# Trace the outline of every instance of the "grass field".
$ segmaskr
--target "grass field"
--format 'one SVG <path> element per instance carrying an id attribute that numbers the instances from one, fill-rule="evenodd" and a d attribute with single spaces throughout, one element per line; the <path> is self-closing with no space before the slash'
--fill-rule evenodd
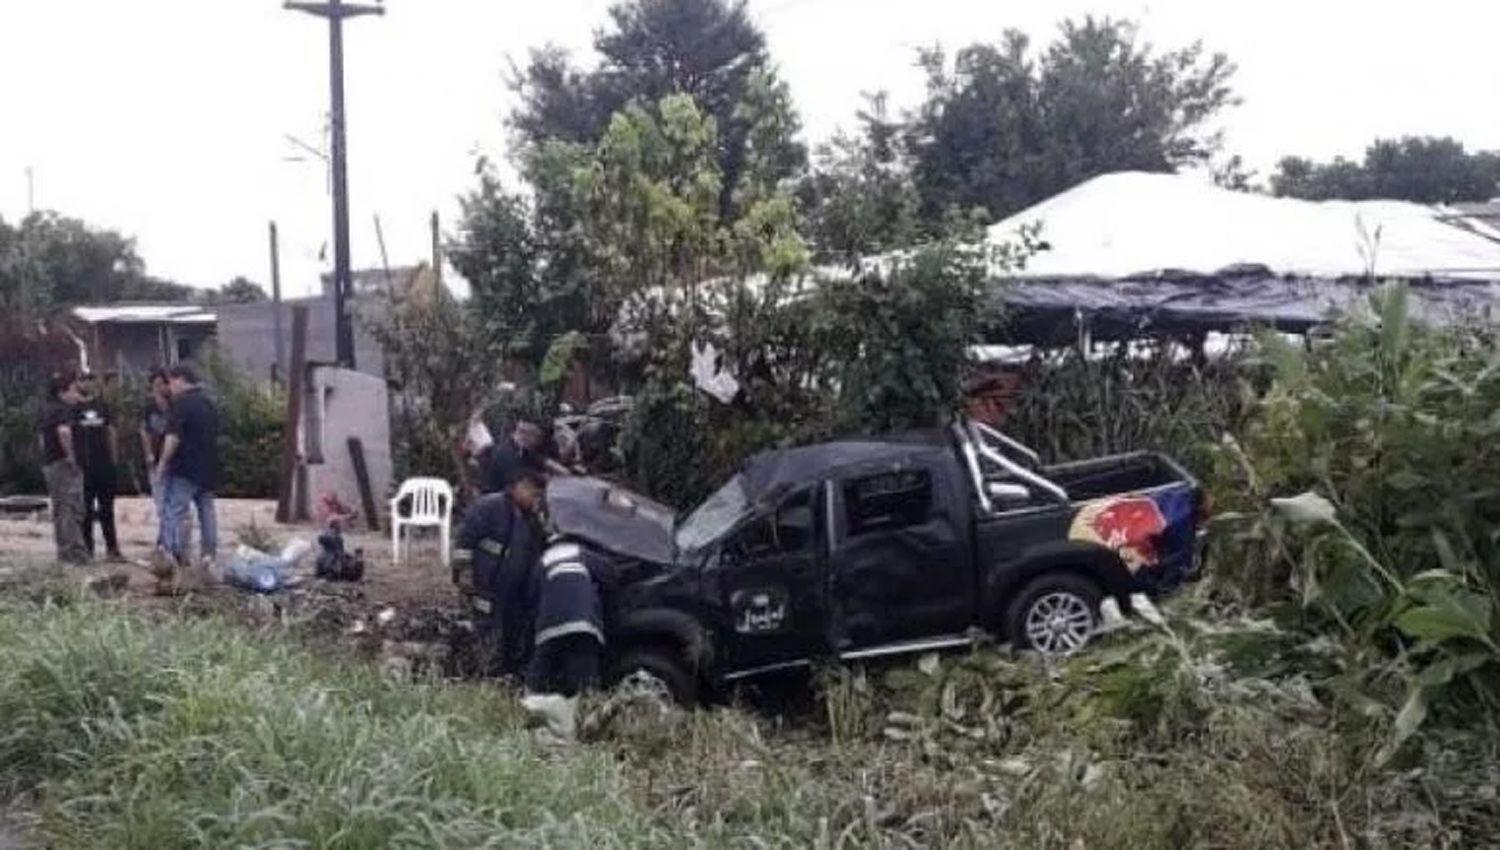
<path id="1" fill-rule="evenodd" d="M 534 743 L 510 692 L 497 684 L 405 678 L 307 645 L 293 623 L 255 629 L 220 614 L 152 609 L 93 599 L 53 580 L 25 576 L 0 590 L 0 795 L 11 800 L 34 846 L 66 848 L 282 847 L 928 847 L 1494 847 L 1500 824 L 1495 736 L 1431 731 L 1388 768 L 1373 765 L 1388 719 L 1341 711 L 1298 676 L 1236 675 L 1219 652 L 1187 630 L 1139 631 L 1057 671 L 992 650 L 881 672 L 832 672 L 812 716 L 784 717 L 733 709 L 680 713 L 645 692 L 593 697 L 583 743 L 560 751 Z M 1289 656 L 1265 628 L 1248 622 L 1218 631 L 1251 647 L 1267 670 Z"/>

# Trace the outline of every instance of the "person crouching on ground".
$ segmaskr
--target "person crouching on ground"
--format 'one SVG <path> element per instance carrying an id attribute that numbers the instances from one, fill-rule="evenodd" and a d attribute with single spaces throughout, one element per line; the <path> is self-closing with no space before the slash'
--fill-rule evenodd
<path id="1" fill-rule="evenodd" d="M 546 483 L 538 473 L 523 470 L 514 474 L 505 492 L 486 494 L 468 507 L 458 532 L 454 556 L 454 578 L 461 588 L 472 591 L 483 674 L 520 675 L 530 644 L 530 629 L 534 607 L 535 574 L 544 538 L 540 520 Z"/>
<path id="2" fill-rule="evenodd" d="M 578 695 L 599 685 L 601 658 L 605 643 L 602 599 L 594 572 L 593 555 L 575 543 L 562 540 L 553 542 L 542 555 L 541 568 L 537 572 L 537 607 L 532 655 L 526 676 L 523 708 L 544 722 L 552 737 L 566 741 L 575 738 Z"/>
<path id="3" fill-rule="evenodd" d="M 51 505 L 57 559 L 61 563 L 71 565 L 86 565 L 91 560 L 83 535 L 84 502 L 83 475 L 76 453 L 74 427 L 77 405 L 83 400 L 76 374 L 68 373 L 54 376 L 49 383 L 48 398 L 42 409 L 38 425 L 46 481 Z"/>
<path id="4" fill-rule="evenodd" d="M 167 371 L 173 400 L 167 432 L 157 466 L 157 477 L 164 486 L 164 512 L 159 532 L 164 541 L 164 551 L 160 549 L 152 565 L 158 580 L 158 592 L 173 593 L 177 588 L 173 581 L 176 571 L 190 566 L 188 542 L 184 533 L 190 505 L 196 507 L 201 543 L 201 558 L 193 568 L 192 582 L 201 582 L 209 578 L 217 551 L 217 526 L 214 496 L 218 474 L 217 442 L 219 423 L 218 409 L 202 390 L 196 370 L 186 364 L 178 364 Z"/>
<path id="5" fill-rule="evenodd" d="M 87 373 L 81 379 L 82 398 L 76 408 L 75 429 L 76 454 L 82 467 L 85 516 L 83 522 L 85 543 L 92 557 L 95 552 L 94 523 L 98 524 L 102 535 L 108 561 L 117 563 L 125 561 L 119 547 L 116 529 L 114 503 L 116 493 L 118 448 L 117 433 L 111 409 L 102 395 L 98 379 L 93 373 Z"/>

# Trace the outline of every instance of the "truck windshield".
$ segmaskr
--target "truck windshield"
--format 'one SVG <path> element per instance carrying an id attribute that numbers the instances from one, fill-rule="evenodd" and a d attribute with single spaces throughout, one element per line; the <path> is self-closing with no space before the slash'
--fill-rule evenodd
<path id="1" fill-rule="evenodd" d="M 697 550 L 712 542 L 730 529 L 749 510 L 742 476 L 737 475 L 687 517 L 678 528 L 676 534 L 676 544 L 679 551 Z"/>

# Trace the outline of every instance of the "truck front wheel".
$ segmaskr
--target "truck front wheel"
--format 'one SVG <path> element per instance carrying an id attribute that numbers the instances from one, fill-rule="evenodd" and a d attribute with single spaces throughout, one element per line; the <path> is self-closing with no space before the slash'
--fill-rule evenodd
<path id="1" fill-rule="evenodd" d="M 673 700 L 684 707 L 694 707 L 699 699 L 697 679 L 678 652 L 665 646 L 649 645 L 627 650 L 611 665 L 607 683 L 612 687 L 635 675 L 643 675 L 663 684 Z"/>
<path id="2" fill-rule="evenodd" d="M 1045 574 L 1033 579 L 1023 586 L 1008 605 L 1003 624 L 1008 639 L 1017 649 L 1031 649 L 1046 655 L 1069 655 L 1079 650 L 1092 638 L 1097 626 L 1101 593 L 1098 585 L 1089 579 L 1074 573 L 1058 572 Z"/>

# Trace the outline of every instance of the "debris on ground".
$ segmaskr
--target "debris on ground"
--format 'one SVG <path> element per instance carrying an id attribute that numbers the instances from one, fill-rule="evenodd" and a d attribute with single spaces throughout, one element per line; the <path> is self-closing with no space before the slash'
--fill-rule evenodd
<path id="1" fill-rule="evenodd" d="M 304 539 L 295 538 L 284 547 L 279 555 L 272 555 L 244 545 L 237 549 L 224 571 L 224 581 L 239 588 L 264 594 L 273 593 L 301 582 L 295 571 L 298 564 L 312 547 Z"/>

